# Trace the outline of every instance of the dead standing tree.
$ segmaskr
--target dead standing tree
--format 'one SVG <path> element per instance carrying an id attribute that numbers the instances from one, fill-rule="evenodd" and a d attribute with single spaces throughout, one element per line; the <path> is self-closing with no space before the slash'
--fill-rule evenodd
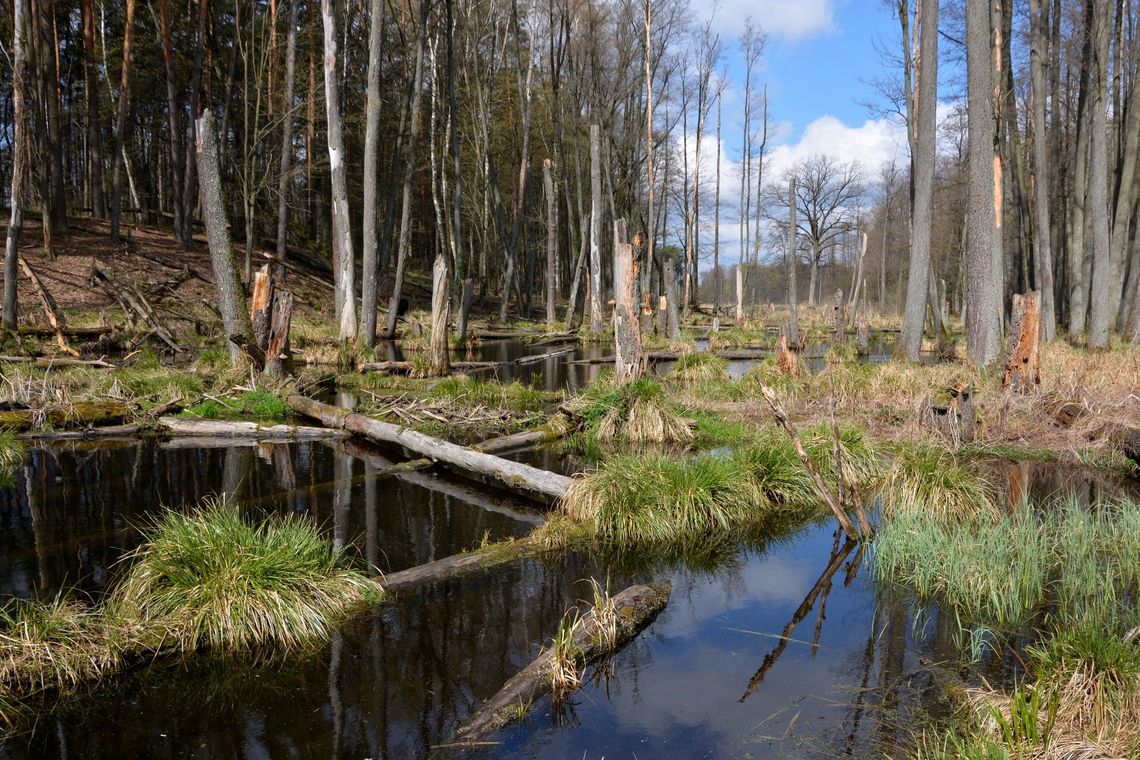
<path id="1" fill-rule="evenodd" d="M 618 220 L 615 224 L 614 249 L 614 291 L 615 297 L 614 320 L 615 354 L 615 382 L 620 385 L 636 380 L 644 373 L 647 356 L 643 353 L 636 299 L 634 293 L 635 277 L 632 245 L 627 241 L 625 220 Z"/>
<path id="2" fill-rule="evenodd" d="M 13 62 L 12 85 L 13 121 L 12 146 L 12 170 L 10 192 L 10 214 L 5 247 L 3 311 L 2 325 L 5 330 L 15 331 L 17 319 L 17 283 L 18 245 L 22 224 L 23 207 L 22 201 L 27 170 L 26 154 L 23 148 L 26 123 L 24 28 L 27 13 L 26 0 L 15 0 L 13 22 Z"/>

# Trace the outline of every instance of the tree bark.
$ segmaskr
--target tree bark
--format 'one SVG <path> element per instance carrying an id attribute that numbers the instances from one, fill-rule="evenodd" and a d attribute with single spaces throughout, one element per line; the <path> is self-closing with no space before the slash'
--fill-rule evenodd
<path id="1" fill-rule="evenodd" d="M 1056 330 L 1056 313 L 1054 305 L 1054 289 L 1052 241 L 1051 237 L 1049 147 L 1047 143 L 1046 110 L 1047 93 L 1045 87 L 1043 59 L 1046 53 L 1045 16 L 1041 0 L 1030 0 L 1029 7 L 1031 28 L 1030 35 L 1030 61 L 1034 176 L 1033 174 L 1036 233 L 1035 258 L 1037 285 L 1040 295 L 1041 334 L 1045 341 L 1052 341 Z"/>
<path id="2" fill-rule="evenodd" d="M 19 250 L 19 239 L 22 227 L 24 186 L 27 172 L 27 157 L 24 148 L 27 123 L 26 102 L 25 28 L 27 13 L 27 0 L 13 0 L 12 93 L 12 116 L 13 120 L 11 162 L 12 169 L 10 191 L 10 214 L 6 237 L 4 276 L 3 314 L 2 325 L 5 330 L 15 331 L 17 319 L 17 274 Z"/>
<path id="3" fill-rule="evenodd" d="M 624 220 L 615 224 L 613 288 L 615 296 L 614 320 L 615 360 L 615 382 L 620 386 L 639 378 L 644 373 L 645 359 L 642 350 L 640 328 L 634 291 L 635 279 L 632 246 L 626 239 Z"/>
<path id="4" fill-rule="evenodd" d="M 233 338 L 254 342 L 253 331 L 236 261 L 233 254 L 229 233 L 229 227 L 223 198 L 213 113 L 207 108 L 196 122 L 196 133 L 198 174 L 206 229 L 215 282 L 218 290 L 218 308 L 221 314 L 232 365 L 237 368 L 242 362 L 242 353 Z"/>
<path id="5" fill-rule="evenodd" d="M 602 332 L 604 323 L 602 291 L 601 228 L 602 212 L 602 195 L 600 141 L 600 127 L 596 124 L 591 124 L 589 129 L 590 141 L 591 199 L 590 232 L 590 331 L 596 334 Z"/>
<path id="6" fill-rule="evenodd" d="M 160 9 L 160 23 L 165 70 L 167 113 L 169 128 L 168 142 L 171 160 L 170 166 L 172 178 L 170 190 L 174 229 L 177 236 L 181 237 L 183 228 L 182 217 L 182 196 L 184 151 L 182 141 L 182 132 L 179 108 L 176 93 L 176 79 L 170 26 L 171 20 L 170 0 L 163 0 Z"/>
<path id="7" fill-rule="evenodd" d="M 918 81 L 917 114 L 908 113 L 908 120 L 916 121 L 915 144 L 916 151 L 912 161 L 914 181 L 914 196 L 911 252 L 902 337 L 902 350 L 908 360 L 917 361 L 921 347 L 931 269 L 930 263 L 934 189 L 934 170 L 937 135 L 938 20 L 939 0 L 922 0 L 920 65 L 917 73 Z M 936 302 L 931 304 L 936 311 L 939 307 Z"/>
<path id="8" fill-rule="evenodd" d="M 449 311 L 449 274 L 447 262 L 442 253 L 438 253 L 433 264 L 433 279 L 430 344 L 430 375 L 437 377 L 450 375 L 448 331 Z"/>
<path id="9" fill-rule="evenodd" d="M 120 244 L 120 226 L 122 206 L 122 166 L 124 158 L 126 129 L 130 98 L 130 87 L 131 44 L 133 39 L 134 25 L 135 0 L 126 0 L 126 14 L 122 52 L 122 60 L 115 134 L 115 154 L 113 160 L 113 178 L 111 222 L 111 239 L 114 244 Z"/>
<path id="10" fill-rule="evenodd" d="M 557 293 L 556 282 L 558 226 L 557 221 L 557 200 L 551 171 L 552 165 L 550 159 L 545 159 L 543 165 L 544 187 L 547 204 L 547 231 L 545 288 L 546 314 L 547 329 L 553 331 L 555 326 Z"/>
<path id="11" fill-rule="evenodd" d="M 789 311 L 788 325 L 785 335 L 787 343 L 794 348 L 800 344 L 798 332 L 798 296 L 797 279 L 798 259 L 797 224 L 796 177 L 794 171 L 789 178 L 788 200 L 789 210 L 788 233 L 788 245 L 786 261 L 788 272 L 787 300 Z"/>
<path id="12" fill-rule="evenodd" d="M 95 40 L 95 29 L 93 0 L 81 0 L 81 12 L 83 29 L 85 84 L 85 95 L 87 111 L 87 164 L 93 216 L 100 219 L 106 217 L 106 209 L 98 98 L 98 68 L 96 63 Z"/>
<path id="13" fill-rule="evenodd" d="M 1091 88 L 1091 121 L 1088 200 L 1093 252 L 1088 333 L 1089 348 L 1107 348 L 1111 320 L 1115 315 L 1109 289 L 1120 285 L 1110 281 L 1111 269 L 1110 236 L 1108 212 L 1108 156 L 1106 110 L 1110 15 L 1108 0 L 1090 0 L 1087 7 L 1093 14 L 1091 25 L 1093 33 L 1093 65 L 1091 73 L 1094 83 Z"/>
<path id="14" fill-rule="evenodd" d="M 355 314 L 354 255 L 347 191 L 346 160 L 343 136 L 343 120 L 341 111 L 337 65 L 337 48 L 334 0 L 320 0 L 324 38 L 324 77 L 326 105 L 328 150 L 330 158 L 333 252 L 336 287 L 336 316 L 339 327 L 339 336 L 342 342 L 353 342 L 358 335 Z"/>
<path id="15" fill-rule="evenodd" d="M 1002 187 L 995 185 L 995 176 L 1000 177 L 1000 162 L 993 152 L 995 129 L 993 89 L 994 77 L 991 38 L 993 27 L 989 0 L 967 0 L 966 10 L 967 32 L 968 119 L 969 127 L 967 274 L 967 347 L 970 358 L 979 366 L 987 365 L 997 358 L 1000 343 L 996 328 L 1000 307 L 999 294 L 996 290 L 993 255 L 997 231 L 996 208 Z"/>
<path id="16" fill-rule="evenodd" d="M 1034 292 L 1014 295 L 1009 332 L 1009 352 L 1003 374 L 1002 387 L 1025 393 L 1035 388 L 1040 384 L 1039 357 L 1040 323 L 1038 294 Z"/>
<path id="17" fill-rule="evenodd" d="M 278 187 L 276 257 L 278 262 L 275 268 L 274 279 L 282 283 L 285 279 L 285 262 L 287 254 L 288 232 L 288 211 L 289 189 L 291 181 L 291 164 L 293 156 L 294 96 L 296 51 L 299 0 L 290 0 L 290 8 L 286 41 L 286 58 L 285 89 L 283 107 Z"/>
<path id="18" fill-rule="evenodd" d="M 364 191 L 362 246 L 362 298 L 360 318 L 360 330 L 363 346 L 370 347 L 375 345 L 378 295 L 378 249 L 377 226 L 381 92 L 380 61 L 382 50 L 382 29 L 386 4 L 381 0 L 370 0 L 370 21 L 365 143 L 363 159 L 364 165 Z"/>

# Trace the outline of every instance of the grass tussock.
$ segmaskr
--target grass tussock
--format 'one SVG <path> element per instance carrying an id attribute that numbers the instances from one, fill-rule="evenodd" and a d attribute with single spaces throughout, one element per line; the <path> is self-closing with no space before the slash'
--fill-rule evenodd
<path id="1" fill-rule="evenodd" d="M 656 444 L 689 443 L 694 437 L 694 432 L 688 421 L 682 417 L 676 407 L 666 396 L 660 384 L 648 377 L 621 386 L 599 383 L 567 404 L 568 409 L 581 417 L 583 430 L 588 446 L 598 443 L 652 443 Z"/>
<path id="2" fill-rule="evenodd" d="M 173 650 L 188 651 L 207 648 L 227 654 L 289 650 L 325 641 L 336 623 L 360 606 L 381 600 L 381 588 L 373 579 L 347 568 L 343 556 L 322 539 L 313 526 L 293 517 L 253 525 L 244 520 L 233 506 L 219 500 L 188 514 L 167 513 L 147 531 L 147 541 L 126 559 L 131 565 L 124 579 L 101 605 L 88 606 L 61 598 L 51 602 L 21 601 L 0 610 L 0 722 L 12 722 L 30 699 L 42 693 L 66 693 L 98 678 L 119 673 L 140 659 Z"/>
<path id="3" fill-rule="evenodd" d="M 26 453 L 25 447 L 14 431 L 0 428 L 0 484 L 11 480 L 16 470 L 23 461 Z"/>
<path id="4" fill-rule="evenodd" d="M 1000 514 L 989 484 L 968 465 L 960 461 L 954 453 L 945 448 L 924 444 L 901 446 L 896 452 L 891 465 L 884 477 L 881 491 L 883 516 L 888 519 L 900 514 L 919 512 L 934 519 L 939 524 L 962 522 L 975 523 L 995 520 Z"/>
<path id="5" fill-rule="evenodd" d="M 188 514 L 169 512 L 147 532 L 145 542 L 131 554 L 132 567 L 124 580 L 114 591 L 108 603 L 115 616 L 170 631 L 178 647 L 184 650 L 207 648 L 226 651 L 245 650 L 272 645 L 288 649 L 326 640 L 332 623 L 352 609 L 379 598 L 377 585 L 365 576 L 346 568 L 341 553 L 334 551 L 309 523 L 296 518 L 272 519 L 254 526 L 221 500 Z"/>
<path id="6" fill-rule="evenodd" d="M 561 501 L 561 510 L 573 520 L 590 525 L 595 539 L 612 546 L 661 550 L 706 551 L 720 542 L 732 543 L 746 533 L 754 534 L 773 521 L 791 516 L 806 518 L 821 512 L 822 502 L 813 483 L 789 440 L 777 429 L 756 431 L 754 438 L 737 446 L 731 453 L 713 452 L 682 458 L 661 455 L 615 456 L 603 461 L 595 472 L 574 481 Z M 842 426 L 839 433 L 848 485 L 865 489 L 873 485 L 880 471 L 879 456 L 857 428 Z M 829 427 L 812 425 L 801 433 L 802 441 L 823 475 L 834 487 L 836 471 L 833 453 L 834 439 Z"/>
<path id="7" fill-rule="evenodd" d="M 728 361 L 721 357 L 705 352 L 699 353 L 687 353 L 678 358 L 668 377 L 669 383 L 685 388 L 699 388 L 712 384 L 725 383 L 729 382 Z"/>

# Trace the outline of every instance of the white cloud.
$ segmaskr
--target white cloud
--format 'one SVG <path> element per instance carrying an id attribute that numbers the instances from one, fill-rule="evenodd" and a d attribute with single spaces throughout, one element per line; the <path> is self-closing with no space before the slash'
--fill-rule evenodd
<path id="1" fill-rule="evenodd" d="M 780 37 L 793 42 L 833 33 L 836 29 L 834 14 L 834 0 L 693 0 L 692 7 L 699 18 L 706 19 L 715 12 L 713 28 L 722 34 L 732 36 L 739 34 L 743 27 L 744 20 L 749 17 L 766 32 L 774 37 Z"/>

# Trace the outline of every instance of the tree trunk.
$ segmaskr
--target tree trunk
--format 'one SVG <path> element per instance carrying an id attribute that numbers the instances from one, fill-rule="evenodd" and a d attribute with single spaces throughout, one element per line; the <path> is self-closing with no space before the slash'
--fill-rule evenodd
<path id="1" fill-rule="evenodd" d="M 615 383 L 622 385 L 637 379 L 644 373 L 645 359 L 642 351 L 641 336 L 634 289 L 635 281 L 632 246 L 627 240 L 624 220 L 615 223 L 614 271 L 613 276 L 615 300 L 614 315 L 615 362 Z"/>
<path id="2" fill-rule="evenodd" d="M 413 179 L 415 175 L 415 161 L 421 113 L 424 46 L 426 40 L 427 0 L 421 0 L 421 18 L 414 70 L 413 85 L 409 108 L 409 128 L 405 154 L 403 158 L 404 172 L 402 194 L 401 216 L 396 265 L 392 295 L 389 302 L 385 337 L 390 340 L 395 337 L 402 288 L 411 235 L 410 229 Z"/>
<path id="3" fill-rule="evenodd" d="M 285 91 L 283 105 L 282 126 L 278 183 L 278 208 L 276 250 L 277 265 L 275 267 L 274 279 L 281 283 L 285 280 L 285 262 L 287 253 L 289 192 L 291 181 L 290 169 L 293 156 L 292 144 L 294 119 L 293 117 L 296 51 L 299 0 L 289 0 L 290 4 L 286 42 L 286 58 Z"/>
<path id="4" fill-rule="evenodd" d="M 180 110 L 178 106 L 176 94 L 176 80 L 170 27 L 171 13 L 169 0 L 163 0 L 160 9 L 160 22 L 165 69 L 167 110 L 169 129 L 168 142 L 171 159 L 171 171 L 172 179 L 170 191 L 174 230 L 176 235 L 182 237 L 182 197 L 184 151 L 182 143 L 182 131 L 180 121 Z"/>
<path id="5" fill-rule="evenodd" d="M 126 16 L 122 49 L 122 60 L 115 134 L 115 153 L 113 161 L 113 178 L 111 224 L 111 239 L 114 244 L 120 244 L 120 225 L 122 206 L 122 169 L 125 147 L 125 136 L 130 97 L 129 85 L 130 81 L 131 47 L 133 36 L 135 0 L 126 0 Z"/>
<path id="6" fill-rule="evenodd" d="M 917 72 L 918 82 L 917 113 L 907 115 L 910 121 L 917 119 L 915 139 L 916 152 L 912 159 L 914 183 L 914 195 L 911 254 L 902 335 L 902 351 L 908 360 L 917 361 L 921 347 L 931 269 L 930 262 L 934 191 L 934 170 L 937 135 L 938 16 L 939 0 L 922 0 L 920 65 Z M 932 303 L 933 309 L 938 310 L 938 303 Z"/>
<path id="7" fill-rule="evenodd" d="M 370 347 L 375 345 L 378 295 L 378 249 L 377 226 L 379 155 L 381 104 L 381 84 L 380 69 L 382 49 L 382 29 L 386 4 L 381 0 L 371 0 L 367 89 L 366 126 L 364 152 L 364 191 L 362 247 L 362 298 L 360 318 L 360 330 L 363 346 Z"/>
<path id="8" fill-rule="evenodd" d="M 6 238 L 4 273 L 3 317 L 2 325 L 5 330 L 15 331 L 17 319 L 17 274 L 19 250 L 19 239 L 22 227 L 24 187 L 27 171 L 27 157 L 24 148 L 27 123 L 26 104 L 25 28 L 27 13 L 27 0 L 13 0 L 12 89 L 12 118 L 13 122 L 11 159 L 10 214 Z"/>
<path id="9" fill-rule="evenodd" d="M 207 108 L 196 123 L 197 163 L 205 223 L 215 281 L 218 291 L 218 308 L 221 314 L 226 337 L 230 339 L 228 343 L 232 366 L 237 367 L 242 363 L 242 353 L 234 339 L 254 342 L 252 327 L 236 261 L 233 255 L 222 190 L 213 112 Z"/>
<path id="10" fill-rule="evenodd" d="M 602 210 L 602 195 L 600 141 L 600 127 L 596 124 L 591 124 L 589 129 L 590 139 L 591 181 L 590 250 L 590 331 L 596 334 L 602 332 L 604 323 L 602 292 L 601 230 Z"/>
<path id="11" fill-rule="evenodd" d="M 1047 343 L 1054 338 L 1056 327 L 1050 210 L 1050 161 L 1046 128 L 1046 102 L 1048 95 L 1045 89 L 1043 58 L 1046 52 L 1045 17 L 1041 0 L 1030 0 L 1030 55 L 1033 149 L 1033 174 L 1036 233 L 1035 258 L 1037 287 L 1041 295 L 1040 310 L 1042 336 Z"/>
<path id="12" fill-rule="evenodd" d="M 995 204 L 1000 197 L 1001 185 L 995 185 L 995 175 L 1000 177 L 1000 164 L 993 151 L 995 129 L 993 92 L 994 74 L 991 39 L 993 29 L 989 0 L 967 0 L 966 10 L 967 32 L 968 120 L 969 127 L 967 277 L 967 345 L 970 358 L 979 366 L 987 365 L 997 358 L 1000 341 L 995 329 L 1000 309 L 999 294 L 996 290 L 993 255 L 997 228 Z"/>
<path id="13" fill-rule="evenodd" d="M 192 248 L 193 221 L 196 203 L 197 175 L 196 155 L 194 148 L 196 137 L 196 121 L 200 103 L 203 62 L 205 50 L 206 24 L 209 4 L 206 0 L 199 0 L 193 65 L 189 87 L 190 134 L 186 145 L 182 194 L 182 227 L 180 231 L 183 248 L 188 251 Z M 225 139 L 226 135 L 222 135 L 220 139 Z"/>
<path id="14" fill-rule="evenodd" d="M 546 313 L 547 329 L 553 332 L 556 319 L 556 299 L 557 293 L 556 284 L 558 228 L 557 221 L 557 200 L 551 171 L 552 165 L 550 159 L 545 159 L 543 165 L 544 187 L 547 203 L 547 243 L 546 272 Z"/>
<path id="15" fill-rule="evenodd" d="M 1106 348 L 1108 344 L 1110 321 L 1114 315 L 1109 291 L 1110 287 L 1119 288 L 1119 283 L 1110 283 L 1110 237 L 1108 215 L 1108 192 L 1106 102 L 1109 43 L 1109 9 L 1107 0 L 1091 0 L 1087 7 L 1092 11 L 1093 49 L 1093 67 L 1091 74 L 1094 80 L 1091 91 L 1091 122 L 1088 203 L 1092 233 L 1093 259 L 1090 298 L 1088 346 L 1092 348 Z"/>
<path id="16" fill-rule="evenodd" d="M 94 9 L 92 0 L 81 0 L 81 12 L 83 29 L 85 84 L 85 93 L 87 112 L 87 162 L 88 180 L 90 188 L 93 216 L 100 219 L 106 217 L 106 211 L 98 93 L 98 68 L 96 62 Z"/>
<path id="17" fill-rule="evenodd" d="M 430 375 L 437 377 L 450 375 L 448 331 L 449 311 L 449 277 L 447 261 L 442 253 L 437 253 L 433 266 L 433 278 L 430 343 Z"/>
<path id="18" fill-rule="evenodd" d="M 797 277 L 798 261 L 796 183 L 796 177 L 793 171 L 789 179 L 788 200 L 789 209 L 787 262 L 788 272 L 788 279 L 787 300 L 789 311 L 788 326 L 786 332 L 787 343 L 794 347 L 799 346 L 798 323 L 798 298 Z"/>
<path id="19" fill-rule="evenodd" d="M 355 341 L 357 326 L 355 314 L 354 258 L 348 200 L 343 128 L 338 82 L 336 27 L 333 4 L 336 0 L 320 0 L 324 37 L 324 75 L 327 122 L 327 138 L 330 161 L 334 273 L 336 284 L 336 316 L 339 326 L 339 337 L 342 342 Z"/>
<path id="20" fill-rule="evenodd" d="M 1002 387 L 1025 393 L 1040 384 L 1039 357 L 1040 319 L 1038 294 L 1034 292 L 1014 295 L 1009 331 L 1009 352 L 1003 374 Z"/>

